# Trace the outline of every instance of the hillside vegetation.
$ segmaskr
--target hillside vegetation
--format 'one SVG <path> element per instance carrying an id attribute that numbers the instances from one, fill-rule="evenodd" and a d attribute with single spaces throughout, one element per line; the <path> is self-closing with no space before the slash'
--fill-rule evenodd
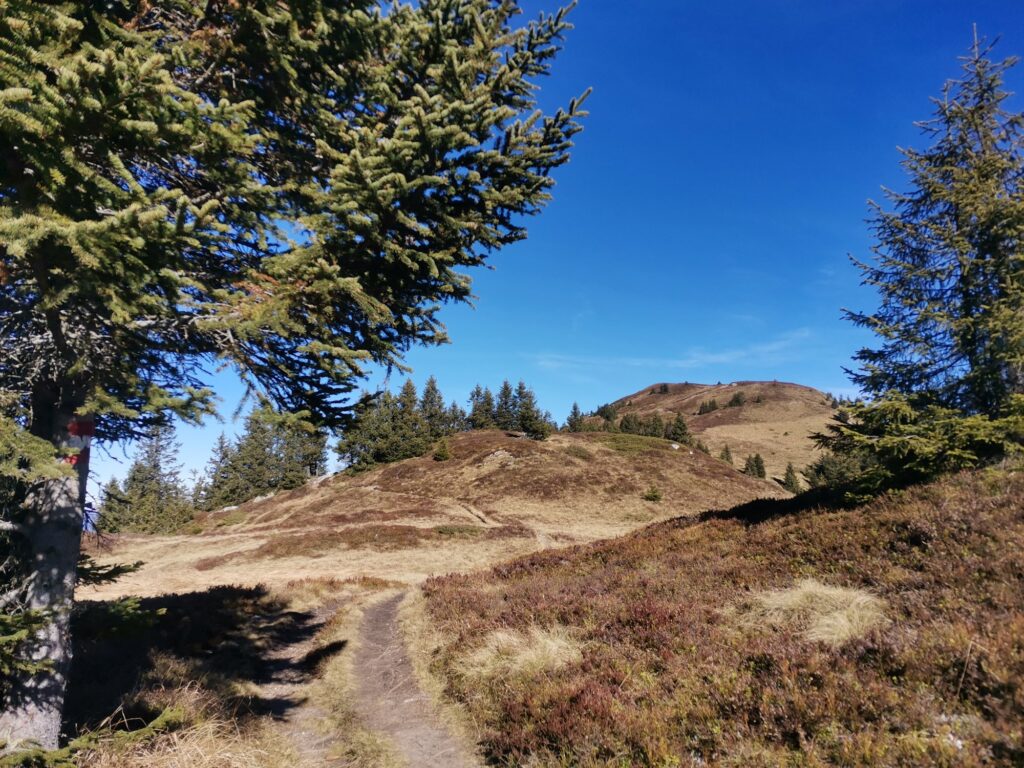
<path id="1" fill-rule="evenodd" d="M 940 766 L 1022 765 L 1024 756 L 1024 473 L 1004 469 L 962 474 L 848 510 L 815 505 L 808 495 L 791 500 L 755 502 L 726 511 L 658 523 L 621 539 L 532 555 L 483 573 L 433 579 L 426 583 L 427 610 L 441 633 L 433 668 L 447 680 L 448 694 L 467 708 L 494 763 L 505 765 Z"/>
<path id="2" fill-rule="evenodd" d="M 440 461 L 429 455 L 312 482 L 301 488 L 199 516 L 191 533 L 160 537 L 122 535 L 90 541 L 90 551 L 103 563 L 143 560 L 143 568 L 113 584 L 84 590 L 87 596 L 150 595 L 222 584 L 281 584 L 300 574 L 306 577 L 344 578 L 370 576 L 417 584 L 428 575 L 470 570 L 559 543 L 586 542 L 631 531 L 654 520 L 700 512 L 720 505 L 787 495 L 774 483 L 744 475 L 724 462 L 687 447 L 674 448 L 667 440 L 630 435 L 594 433 L 558 434 L 541 443 L 492 430 L 461 433 L 448 438 L 450 458 Z M 645 500 L 652 488 L 658 491 L 659 501 Z"/>
<path id="3" fill-rule="evenodd" d="M 788 462 L 801 470 L 820 456 L 809 436 L 823 431 L 836 411 L 831 397 L 811 387 L 784 382 L 742 381 L 733 383 L 711 385 L 688 383 L 658 383 L 611 403 L 619 417 L 631 413 L 641 416 L 683 414 L 693 435 L 706 444 L 714 455 L 718 456 L 723 447 L 728 446 L 736 464 L 742 466 L 744 456 L 758 454 L 763 456 L 769 477 L 783 478 Z M 715 407 L 702 413 L 713 402 Z"/>

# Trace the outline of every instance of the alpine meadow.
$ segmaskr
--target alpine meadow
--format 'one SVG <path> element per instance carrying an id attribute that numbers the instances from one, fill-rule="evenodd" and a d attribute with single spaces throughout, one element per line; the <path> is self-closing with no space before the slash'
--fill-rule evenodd
<path id="1" fill-rule="evenodd" d="M 0 768 L 569 768 L 1024 766 L 1024 96 L 1024 9 L 1004 0 L 862 4 L 737 0 L 716 4 L 525 0 L 0 0 Z"/>

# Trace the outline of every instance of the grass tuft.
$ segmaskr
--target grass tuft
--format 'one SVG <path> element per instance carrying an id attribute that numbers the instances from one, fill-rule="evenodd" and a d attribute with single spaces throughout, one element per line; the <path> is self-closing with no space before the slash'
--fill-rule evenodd
<path id="1" fill-rule="evenodd" d="M 564 627 L 545 628 L 532 627 L 525 631 L 498 630 L 488 635 L 482 646 L 466 655 L 458 669 L 464 677 L 479 680 L 509 679 L 533 677 L 543 673 L 556 671 L 582 660 L 582 652 L 579 644 Z"/>
<path id="2" fill-rule="evenodd" d="M 792 588 L 766 591 L 757 594 L 733 610 L 742 626 L 755 630 L 794 630 L 800 632 L 806 639 L 838 647 L 852 640 L 864 638 L 874 629 L 885 626 L 888 622 L 885 612 L 885 602 L 865 590 L 830 586 L 813 579 L 803 579 Z"/>

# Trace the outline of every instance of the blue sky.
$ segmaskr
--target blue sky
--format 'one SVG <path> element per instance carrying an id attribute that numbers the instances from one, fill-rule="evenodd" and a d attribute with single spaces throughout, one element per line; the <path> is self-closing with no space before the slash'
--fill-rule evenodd
<path id="1" fill-rule="evenodd" d="M 530 238 L 494 256 L 493 268 L 474 273 L 475 307 L 447 307 L 443 313 L 453 344 L 413 351 L 407 358 L 418 384 L 435 374 L 446 396 L 464 401 L 475 382 L 496 387 L 505 378 L 527 380 L 543 405 L 562 421 L 574 400 L 587 410 L 656 382 L 776 379 L 803 383 L 836 393 L 853 393 L 841 369 L 869 338 L 841 319 L 840 308 L 871 308 L 875 303 L 847 256 L 869 257 L 868 200 L 881 198 L 880 187 L 904 188 L 897 146 L 924 146 L 913 121 L 927 118 L 944 81 L 959 74 L 957 58 L 969 49 L 974 22 L 983 36 L 1000 37 L 995 56 L 1024 54 L 1024 4 L 1013 0 L 750 0 L 734 2 L 584 0 L 570 15 L 575 26 L 539 97 L 548 110 L 593 86 L 588 118 L 569 165 L 557 170 L 553 203 L 529 224 Z M 185 470 L 202 467 L 219 432 L 235 433 L 239 385 L 229 373 L 214 379 L 225 421 L 179 431 Z M 94 469 L 99 481 L 126 471 L 122 450 L 95 456 Z M 1024 91 L 1023 64 L 1011 73 L 1009 90 Z M 523 0 L 529 17 L 555 4 Z"/>

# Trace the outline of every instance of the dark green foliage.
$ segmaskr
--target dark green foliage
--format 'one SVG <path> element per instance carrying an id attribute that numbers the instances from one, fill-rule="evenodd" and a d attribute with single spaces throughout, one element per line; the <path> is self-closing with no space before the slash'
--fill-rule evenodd
<path id="1" fill-rule="evenodd" d="M 535 393 L 521 380 L 517 387 L 515 395 L 515 412 L 519 431 L 523 432 L 532 439 L 542 440 L 549 436 L 553 429 L 549 416 L 541 412 L 537 405 Z"/>
<path id="2" fill-rule="evenodd" d="M 663 498 L 660 490 L 657 486 L 652 484 L 644 493 L 642 496 L 643 500 L 651 502 L 660 502 Z"/>
<path id="3" fill-rule="evenodd" d="M 618 409 L 611 404 L 605 404 L 598 407 L 594 413 L 597 416 L 606 421 L 615 421 L 617 417 L 618 413 L 617 414 Z"/>
<path id="4" fill-rule="evenodd" d="M 878 289 L 882 302 L 875 314 L 846 313 L 855 324 L 869 328 L 880 337 L 881 347 L 861 349 L 854 358 L 864 366 L 851 377 L 861 389 L 878 397 L 893 390 L 912 397 L 916 402 L 999 419 L 1011 395 L 1024 393 L 1024 277 L 1020 264 L 1020 250 L 1024 227 L 1024 115 L 1006 112 L 1004 75 L 1015 60 L 994 63 L 976 46 L 963 61 L 963 78 L 947 83 L 942 98 L 935 100 L 935 116 L 920 127 L 934 143 L 926 150 L 903 149 L 903 164 L 913 188 L 907 193 L 888 192 L 893 211 L 874 206 L 875 265 L 860 264 L 866 283 Z"/>
<path id="5" fill-rule="evenodd" d="M 733 458 L 729 447 L 726 443 L 723 447 L 718 457 L 723 461 L 727 462 L 731 465 L 733 462 Z"/>
<path id="6" fill-rule="evenodd" d="M 301 486 L 311 477 L 322 475 L 327 470 L 326 434 L 301 419 L 280 414 L 265 406 L 253 410 L 246 418 L 244 431 L 235 444 L 231 444 L 222 434 L 218 440 L 198 493 L 200 507 L 206 511 L 239 504 L 256 497 Z"/>
<path id="7" fill-rule="evenodd" d="M 719 406 L 716 399 L 712 399 L 708 401 L 702 401 L 698 409 L 698 415 L 703 415 L 718 410 Z"/>
<path id="8" fill-rule="evenodd" d="M 1024 272 L 1019 264 L 1024 231 L 1024 115 L 1007 112 L 1003 79 L 1013 60 L 993 63 L 977 43 L 963 62 L 963 78 L 947 83 L 932 120 L 920 126 L 933 145 L 923 151 L 905 149 L 903 164 L 912 184 L 909 193 L 887 193 L 893 210 L 874 206 L 875 264 L 860 264 L 866 283 L 876 288 L 882 300 L 875 314 L 846 313 L 853 322 L 878 334 L 881 346 L 860 350 L 854 357 L 862 366 L 851 378 L 874 401 L 849 405 L 825 435 L 818 435 L 819 445 L 853 458 L 815 472 L 812 483 L 862 464 L 861 476 L 847 480 L 847 490 L 861 495 L 926 479 L 947 471 L 977 465 L 1021 450 L 1024 397 Z"/>
<path id="9" fill-rule="evenodd" d="M 796 494 L 801 492 L 802 486 L 794 466 L 791 462 L 787 464 L 784 478 L 782 483 L 782 487 L 789 492 Z"/>
<path id="10" fill-rule="evenodd" d="M 451 415 L 445 405 L 444 399 L 438 387 L 437 382 L 434 376 L 430 376 L 427 380 L 419 402 L 419 411 L 426 425 L 427 431 L 430 436 L 431 440 L 436 440 L 452 431 L 449 423 Z"/>
<path id="11" fill-rule="evenodd" d="M 507 378 L 502 384 L 497 397 L 494 414 L 494 420 L 498 429 L 509 431 L 515 431 L 519 429 L 519 424 L 515 391 Z"/>
<path id="12" fill-rule="evenodd" d="M 97 524 L 98 531 L 110 532 L 172 533 L 179 530 L 191 520 L 194 512 L 190 499 L 180 478 L 180 465 L 177 458 L 179 447 L 175 439 L 173 426 L 161 425 L 151 428 L 147 436 L 140 441 L 135 457 L 122 484 L 113 479 L 105 486 Z"/>
<path id="13" fill-rule="evenodd" d="M 574 433 L 584 431 L 585 420 L 582 412 L 577 403 L 574 402 L 565 425 L 565 430 Z"/>
<path id="14" fill-rule="evenodd" d="M 748 456 L 745 461 L 743 472 L 748 475 L 755 477 L 762 478 L 766 478 L 766 471 L 763 459 L 759 453 Z"/>
<path id="15" fill-rule="evenodd" d="M 732 395 L 726 406 L 729 407 L 736 407 L 743 406 L 747 402 L 747 398 L 744 392 L 738 391 Z"/>
<path id="16" fill-rule="evenodd" d="M 450 444 L 447 438 L 441 438 L 436 445 L 432 455 L 433 460 L 440 462 L 450 460 L 452 456 Z"/>
<path id="17" fill-rule="evenodd" d="M 488 388 L 481 388 L 478 383 L 471 393 L 469 398 L 470 412 L 468 417 L 470 428 L 476 430 L 496 428 L 495 415 L 495 404 L 493 395 Z"/>
<path id="18" fill-rule="evenodd" d="M 705 454 L 710 455 L 710 449 L 708 445 L 702 441 L 698 440 L 694 444 L 695 448 Z"/>
<path id="19" fill-rule="evenodd" d="M 665 430 L 664 434 L 665 438 L 681 444 L 689 444 L 693 439 L 682 413 L 677 413 L 673 421 L 665 426 Z"/>
<path id="20" fill-rule="evenodd" d="M 667 383 L 661 383 L 658 389 L 659 394 L 669 394 L 669 387 Z"/>
<path id="21" fill-rule="evenodd" d="M 621 419 L 618 424 L 619 431 L 628 434 L 643 434 L 644 426 L 643 422 L 638 415 L 631 413 L 626 413 Z"/>

